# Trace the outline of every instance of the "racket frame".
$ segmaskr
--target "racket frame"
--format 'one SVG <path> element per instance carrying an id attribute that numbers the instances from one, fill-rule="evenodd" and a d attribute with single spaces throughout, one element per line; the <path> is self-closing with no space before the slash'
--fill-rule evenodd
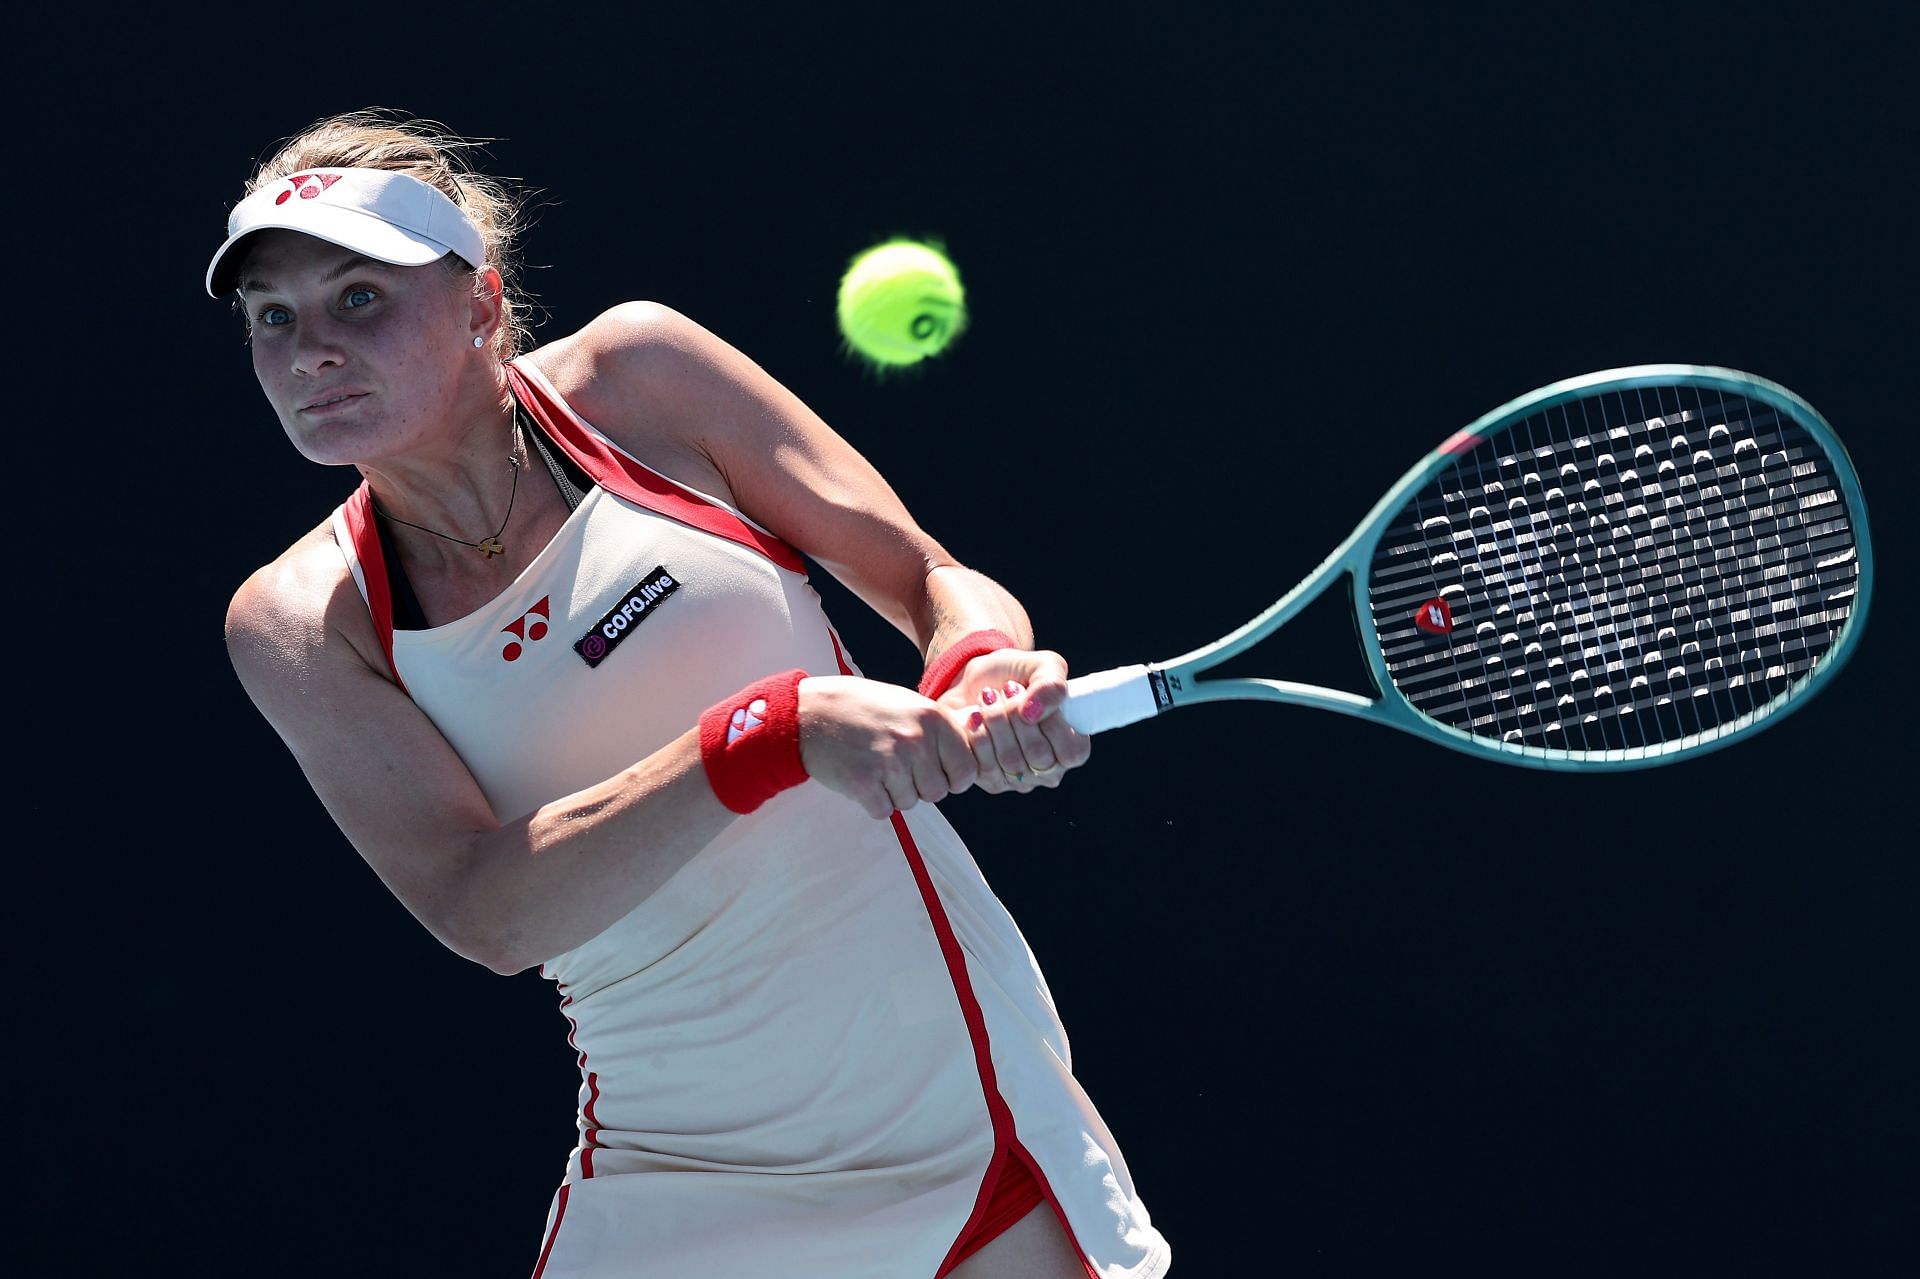
<path id="1" fill-rule="evenodd" d="M 1486 759 L 1551 770 L 1619 770 L 1643 768 L 1705 753 L 1745 736 L 1764 721 L 1776 721 L 1799 706 L 1846 663 L 1864 626 L 1871 594 L 1872 558 L 1863 493 L 1843 444 L 1822 415 L 1796 393 L 1764 378 L 1723 367 L 1686 364 L 1647 364 L 1595 372 L 1546 385 L 1501 405 L 1443 441 L 1390 488 L 1354 530 L 1304 579 L 1264 611 L 1227 635 L 1171 660 L 1097 673 L 1069 681 L 1068 720 L 1085 731 L 1097 731 L 1187 705 L 1223 701 L 1265 701 L 1307 706 L 1372 720 Z M 1428 716 L 1411 705 L 1393 683 L 1373 620 L 1367 616 L 1371 563 L 1378 544 L 1408 499 L 1469 452 L 1496 442 L 1510 426 L 1572 399 L 1651 386 L 1700 388 L 1731 393 L 1772 406 L 1813 436 L 1828 458 L 1852 528 L 1858 566 L 1854 600 L 1834 644 L 1786 694 L 1706 731 L 1643 747 L 1581 750 L 1532 746 L 1480 737 Z M 1247 677 L 1200 677 L 1273 634 L 1342 578 L 1350 581 L 1361 644 L 1378 697 L 1283 680 Z"/>

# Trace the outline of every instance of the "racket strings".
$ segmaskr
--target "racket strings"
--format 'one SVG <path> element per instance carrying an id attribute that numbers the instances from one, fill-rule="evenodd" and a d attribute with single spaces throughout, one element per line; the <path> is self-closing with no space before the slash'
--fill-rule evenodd
<path id="1" fill-rule="evenodd" d="M 1754 672 L 1754 652 L 1746 654 L 1746 668 L 1719 680 L 1711 678 L 1729 655 L 1710 652 L 1704 644 L 1685 645 L 1680 666 L 1665 666 L 1671 655 L 1658 648 L 1640 649 L 1634 630 L 1627 630 L 1612 668 L 1625 673 L 1628 688 L 1642 694 L 1622 703 L 1615 682 L 1591 686 L 1591 706 L 1562 694 L 1561 709 L 1582 709 L 1583 749 L 1636 743 L 1647 730 L 1666 740 L 1711 729 L 1714 719 L 1696 699 L 1672 697 L 1674 690 L 1693 684 L 1684 661 L 1690 655 L 1709 678 L 1691 691 L 1698 696 L 1719 696 L 1724 712 L 1728 693 L 1745 685 Z M 1669 558 L 1672 539 L 1657 537 L 1593 544 L 1595 570 L 1610 590 L 1624 590 L 1629 608 L 1609 610 L 1612 626 L 1632 625 L 1633 610 L 1647 593 L 1680 591 L 1685 600 L 1702 600 L 1735 590 L 1748 602 L 1754 597 L 1747 581 L 1714 581 L 1711 574 L 1700 572 L 1697 559 L 1676 576 Z M 1617 492 L 1625 502 L 1605 501 L 1605 507 L 1624 505 L 1628 515 L 1649 520 L 1644 509 L 1636 510 L 1635 497 L 1643 496 L 1635 470 L 1619 471 L 1611 454 L 1597 453 L 1591 464 L 1610 500 Z M 1655 472 L 1678 491 L 1668 502 L 1686 506 L 1686 490 L 1695 479 L 1701 455 L 1688 450 L 1683 440 L 1668 440 L 1679 461 Z M 1650 724 L 1628 720 L 1651 703 L 1656 718 Z M 1635 461 L 1644 465 L 1652 457 L 1647 445 L 1635 448 Z M 1693 612 L 1683 603 L 1674 620 L 1683 621 Z M 1588 497 L 1595 496 L 1595 481 L 1588 480 L 1582 488 Z M 1655 640 L 1673 639 L 1675 629 L 1669 625 Z M 1650 517 L 1656 531 L 1664 515 Z M 1714 494 L 1703 489 L 1699 496 L 1710 499 Z M 1484 730 L 1490 722 L 1483 716 L 1479 726 Z M 1583 425 L 1590 425 L 1590 415 L 1583 413 Z M 1608 531 L 1604 524 L 1595 523 L 1601 534 Z M 1633 673 L 1637 654 L 1641 670 Z M 1765 477 L 1777 483 L 1781 476 Z"/>
<path id="2" fill-rule="evenodd" d="M 1666 632 L 1687 623 L 1706 634 L 1695 640 L 1723 647 L 1745 632 L 1762 636 L 1796 619 L 1807 627 L 1826 627 L 1844 619 L 1855 576 L 1850 536 L 1843 522 L 1811 527 L 1804 555 L 1785 547 L 1755 549 L 1742 560 L 1733 539 L 1717 540 L 1707 549 L 1684 547 L 1673 537 L 1595 563 L 1603 587 L 1582 590 L 1592 584 L 1556 575 L 1531 597 L 1529 611 L 1519 612 L 1509 603 L 1495 606 L 1492 619 L 1478 623 L 1477 633 L 1509 646 L 1518 642 L 1519 625 L 1536 627 L 1535 642 L 1550 648 L 1568 631 L 1599 621 L 1601 632 L 1613 632 L 1628 649 L 1637 646 L 1640 632 L 1631 623 L 1650 595 L 1667 592 L 1673 615 Z M 1801 605 L 1806 578 L 1794 578 L 1793 569 L 1804 569 L 1811 553 L 1813 580 L 1834 603 L 1833 608 L 1797 613 L 1785 622 L 1757 621 L 1755 614 Z M 1470 561 L 1458 565 L 1458 591 L 1442 588 L 1443 595 L 1486 596 L 1492 588 L 1482 568 Z M 1378 592 L 1391 600 L 1396 589 L 1423 596 L 1432 579 L 1398 574 Z M 1418 632 L 1389 647 L 1389 656 L 1424 655 L 1432 646 Z M 1757 595 L 1752 580 L 1757 571 L 1762 579 Z"/>
<path id="3" fill-rule="evenodd" d="M 1846 624 L 1859 574 L 1852 525 L 1825 454 L 1809 432 L 1765 403 L 1693 387 L 1660 387 L 1587 396 L 1535 413 L 1473 449 L 1408 503 L 1381 539 L 1373 557 L 1368 596 L 1393 684 L 1419 711 L 1459 729 L 1504 742 L 1577 751 L 1642 750 L 1730 731 L 1804 688 Z M 1434 597 L 1447 601 L 1454 622 L 1450 634 L 1433 635 L 1414 624 L 1417 613 Z"/>
<path id="4" fill-rule="evenodd" d="M 1641 594 L 1641 583 L 1650 581 L 1653 592 L 1680 590 L 1683 599 L 1694 601 L 1722 596 L 1750 603 L 1755 599 L 1752 583 L 1743 575 L 1734 581 L 1713 580 L 1714 574 L 1700 572 L 1698 562 L 1683 565 L 1677 580 L 1666 560 L 1673 540 L 1657 537 L 1605 548 L 1596 560 L 1596 570 L 1611 585 L 1623 586 L 1630 597 Z M 1696 700 L 1672 700 L 1663 684 L 1690 684 L 1685 666 L 1662 669 L 1660 649 L 1643 650 L 1641 673 L 1628 676 L 1628 687 L 1649 691 L 1657 717 L 1652 729 L 1667 740 L 1677 733 L 1702 732 L 1713 727 L 1715 715 L 1702 713 L 1702 704 Z M 1730 655 L 1713 653 L 1707 645 L 1698 645 L 1691 654 L 1709 678 L 1693 691 L 1700 696 L 1720 696 L 1720 711 L 1728 711 L 1727 693 L 1745 686 L 1754 673 L 1756 650 L 1745 653 L 1745 669 L 1718 681 L 1710 678 Z M 1600 713 L 1600 744 L 1611 748 L 1637 735 L 1606 731 L 1605 712 L 1611 710 L 1622 718 L 1619 728 L 1629 727 L 1624 716 L 1642 711 L 1649 700 L 1645 695 L 1619 706 L 1613 688 L 1603 683 L 1594 690 L 1593 704 L 1581 726 L 1592 725 L 1595 712 Z M 1685 506 L 1687 489 L 1696 477 L 1701 454 L 1688 450 L 1683 442 L 1669 441 L 1680 465 L 1656 473 L 1677 482 L 1678 498 L 1668 500 Z M 1635 471 L 1615 474 L 1605 453 L 1596 456 L 1594 466 L 1601 482 L 1623 493 L 1631 516 L 1636 486 Z M 1634 645 L 1621 644 L 1622 665 L 1631 672 Z M 1776 488 L 1784 477 L 1764 474 L 1765 464 L 1781 459 L 1762 457 L 1763 480 Z M 1723 636 L 1728 632 L 1710 617 L 1705 619 L 1709 637 L 1717 630 Z M 1736 714 L 1752 708 L 1737 695 L 1731 711 Z M 1711 477 L 1699 496 L 1710 501 L 1715 496 Z M 1650 455 L 1644 445 L 1634 451 L 1636 460 L 1644 464 Z M 1676 621 L 1683 621 L 1698 609 L 1676 612 Z M 1736 473 L 1742 460 L 1752 463 L 1753 457 L 1733 458 Z M 1719 433 L 1725 446 L 1729 433 L 1722 427 Z M 1623 625 L 1617 609 L 1612 624 Z M 1674 628 L 1668 627 L 1664 638 L 1672 638 Z M 1723 467 L 1728 459 L 1724 452 L 1719 460 Z M 1629 629 L 1626 639 L 1639 638 Z M 1726 621 L 1737 624 L 1741 619 L 1731 618 Z"/>

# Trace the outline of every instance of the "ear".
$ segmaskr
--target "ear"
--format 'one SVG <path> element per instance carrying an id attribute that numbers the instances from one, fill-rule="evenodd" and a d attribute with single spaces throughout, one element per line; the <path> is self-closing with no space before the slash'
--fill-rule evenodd
<path id="1" fill-rule="evenodd" d="M 499 271 L 490 264 L 474 271 L 469 298 L 469 336 L 482 339 L 480 345 L 485 348 L 492 348 L 495 335 L 505 318 L 503 282 Z"/>

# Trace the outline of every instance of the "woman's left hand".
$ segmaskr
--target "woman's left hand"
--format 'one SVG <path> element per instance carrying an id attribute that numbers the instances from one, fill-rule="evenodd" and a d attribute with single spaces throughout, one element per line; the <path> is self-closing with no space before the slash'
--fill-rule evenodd
<path id="1" fill-rule="evenodd" d="M 990 793 L 1029 792 L 1037 787 L 1057 787 L 1067 771 L 1088 761 L 1092 739 L 1072 728 L 1060 710 L 1066 696 L 1067 665 L 1059 653 L 1006 648 L 975 657 L 940 701 L 967 716 L 970 741 L 978 768 L 977 787 Z"/>

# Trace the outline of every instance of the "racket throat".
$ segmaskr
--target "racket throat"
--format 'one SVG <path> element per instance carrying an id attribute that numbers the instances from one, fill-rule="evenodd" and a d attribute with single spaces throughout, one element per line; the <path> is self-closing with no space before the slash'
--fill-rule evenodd
<path id="1" fill-rule="evenodd" d="M 1361 670 L 1365 678 L 1365 685 L 1361 695 L 1377 703 L 1384 697 L 1385 691 L 1376 673 L 1375 654 L 1378 640 L 1361 611 L 1361 602 L 1354 577 L 1350 575 L 1343 582 L 1343 591 L 1352 637 L 1362 659 Z M 1450 613 L 1445 619 L 1447 626 L 1451 627 Z"/>
<path id="2" fill-rule="evenodd" d="M 1224 658 L 1208 659 L 1204 650 L 1199 651 L 1200 662 L 1189 670 L 1193 655 L 1167 663 L 1163 676 L 1172 705 L 1232 698 L 1231 684 L 1251 680 L 1266 687 L 1284 700 L 1319 705 L 1322 692 L 1361 707 L 1382 699 L 1382 690 L 1370 641 L 1369 616 L 1360 613 L 1360 593 L 1352 574 L 1344 573 L 1311 600 L 1272 622 L 1271 629 Z M 1277 671 L 1288 671 L 1294 678 L 1282 681 L 1266 677 Z M 1357 652 L 1359 659 L 1357 677 L 1351 657 Z M 1229 687 L 1208 688 L 1217 681 Z"/>

